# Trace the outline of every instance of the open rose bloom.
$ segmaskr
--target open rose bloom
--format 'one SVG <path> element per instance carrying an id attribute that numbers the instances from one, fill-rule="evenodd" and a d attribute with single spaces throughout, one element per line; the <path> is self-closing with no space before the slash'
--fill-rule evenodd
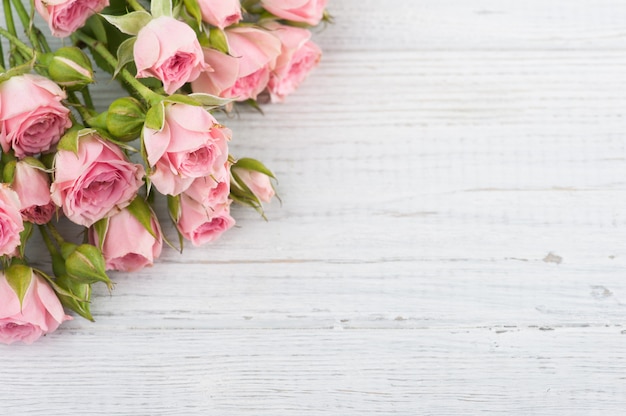
<path id="1" fill-rule="evenodd" d="M 153 264 L 154 260 L 159 257 L 162 249 L 162 243 L 161 230 L 158 222 L 153 215 L 151 221 L 152 233 L 147 230 L 128 210 L 124 209 L 110 218 L 103 240 L 102 250 L 106 263 L 107 270 L 136 271 Z M 89 229 L 89 240 L 91 244 L 97 245 L 100 237 L 94 228 Z"/>
<path id="2" fill-rule="evenodd" d="M 25 74 L 20 76 L 14 76 L 0 84 L 0 144 L 4 153 L 13 150 L 18 158 L 50 151 L 58 142 L 63 134 L 71 125 L 68 109 L 61 102 L 67 96 L 55 83 L 40 75 Z"/>
<path id="3" fill-rule="evenodd" d="M 50 180 L 48 175 L 41 167 L 31 165 L 28 161 L 18 161 L 15 166 L 14 177 L 11 187 L 18 195 L 20 203 L 20 211 L 24 220 L 40 225 L 48 223 L 51 220 L 56 208 L 51 199 L 50 192 Z"/>
<path id="4" fill-rule="evenodd" d="M 10 344 L 19 341 L 30 344 L 45 334 L 55 331 L 62 322 L 71 318 L 65 314 L 62 306 L 54 292 L 43 278 L 33 273 L 29 286 L 24 296 L 21 307 L 18 296 L 8 283 L 5 274 L 0 271 L 0 343 Z"/>
<path id="5" fill-rule="evenodd" d="M 230 130 L 219 124 L 214 117 L 201 107 L 178 103 L 165 106 L 164 126 L 160 131 L 144 127 L 143 138 L 149 164 L 154 167 L 150 179 L 155 187 L 163 194 L 170 195 L 177 195 L 189 188 L 195 179 L 206 177 L 221 171 L 228 158 L 228 142 L 232 136 Z"/>
<path id="6" fill-rule="evenodd" d="M 79 139 L 77 154 L 68 150 L 59 150 L 55 159 L 55 177 L 51 187 L 51 198 L 56 205 L 62 207 L 64 213 L 72 222 L 88 227 L 101 219 L 113 215 L 124 207 L 128 206 L 137 194 L 139 188 L 143 183 L 144 169 L 142 165 L 133 163 L 128 160 L 119 147 L 104 140 L 94 132 Z"/>
<path id="7" fill-rule="evenodd" d="M 310 25 L 317 25 L 323 17 L 325 8 L 328 0 L 261 0 L 261 4 L 266 10 L 280 18 L 296 22 L 306 23 Z"/>
<path id="8" fill-rule="evenodd" d="M 84 25 L 88 18 L 94 14 L 99 12 L 105 7 L 109 5 L 109 0 L 35 0 L 35 7 L 38 12 L 48 24 L 53 35 L 57 37 L 64 37 L 68 36 Z"/>
<path id="9" fill-rule="evenodd" d="M 270 73 L 274 69 L 277 57 L 281 54 L 281 45 L 280 40 L 269 32 L 258 28 L 244 26 L 225 30 L 225 34 L 228 42 L 230 55 L 228 55 L 213 49 L 204 49 L 204 59 L 212 71 L 203 73 L 192 84 L 193 91 L 215 95 L 222 97 L 233 98 L 240 102 L 249 99 L 256 99 L 261 92 L 266 88 L 270 78 Z"/>
<path id="10" fill-rule="evenodd" d="M 202 16 L 202 20 L 212 25 L 222 29 L 237 23 L 242 19 L 241 5 L 239 0 L 198 0 Z"/>
<path id="11" fill-rule="evenodd" d="M 203 70 L 210 69 L 204 62 L 201 48 L 194 31 L 186 24 L 171 17 L 162 16 L 151 21 L 139 31 L 134 48 L 134 58 L 137 69 L 137 78 L 154 77 L 162 81 L 166 92 L 170 95 L 186 83 L 195 80 Z"/>

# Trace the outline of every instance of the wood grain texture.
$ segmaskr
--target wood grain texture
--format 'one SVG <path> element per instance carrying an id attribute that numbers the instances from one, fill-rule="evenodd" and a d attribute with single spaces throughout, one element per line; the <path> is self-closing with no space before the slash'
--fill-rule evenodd
<path id="1" fill-rule="evenodd" d="M 419 414 L 620 415 L 626 405 L 625 355 L 626 329 L 626 120 L 626 3 L 606 0 L 478 0 L 402 1 L 345 0 L 329 3 L 336 23 L 315 36 L 326 53 L 322 65 L 284 105 L 264 106 L 265 116 L 246 110 L 222 121 L 234 130 L 233 154 L 261 159 L 277 172 L 282 203 L 267 207 L 268 223 L 242 208 L 233 210 L 239 226 L 214 245 L 186 249 L 183 255 L 167 249 L 158 265 L 133 275 L 115 274 L 116 288 L 111 296 L 100 287 L 92 304 L 96 323 L 76 319 L 33 346 L 0 347 L 6 359 L 0 362 L 0 410 L 6 415 L 312 415 Z M 43 268 L 48 265 L 42 245 L 36 245 L 30 254 Z M 99 103 L 105 105 L 111 85 L 101 77 Z"/>

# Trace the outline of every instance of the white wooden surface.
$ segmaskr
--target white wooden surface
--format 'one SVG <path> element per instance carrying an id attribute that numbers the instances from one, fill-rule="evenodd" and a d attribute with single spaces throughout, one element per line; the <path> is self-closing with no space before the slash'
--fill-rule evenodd
<path id="1" fill-rule="evenodd" d="M 449 415 L 470 414 L 569 415 L 624 414 L 626 396 L 626 2 L 619 0 L 385 0 L 336 0 L 329 5 L 337 23 L 316 36 L 325 51 L 323 64 L 287 104 L 264 107 L 265 117 L 248 111 L 226 122 L 235 131 L 234 154 L 261 158 L 278 173 L 283 204 L 268 207 L 268 224 L 244 209 L 234 210 L 240 226 L 214 245 L 178 253 L 168 249 L 155 267 L 134 275 L 117 274 L 113 296 L 100 289 L 93 303 L 96 324 L 77 319 L 32 346 L 0 346 L 0 413 L 8 415 Z"/>

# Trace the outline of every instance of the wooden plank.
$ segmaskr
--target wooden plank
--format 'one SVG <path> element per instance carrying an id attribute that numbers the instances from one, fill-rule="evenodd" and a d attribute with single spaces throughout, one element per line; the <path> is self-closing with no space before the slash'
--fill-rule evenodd
<path id="1" fill-rule="evenodd" d="M 112 416 L 133 414 L 238 415 L 404 414 L 470 414 L 485 413 L 538 415 L 619 414 L 626 398 L 623 375 L 626 370 L 623 353 L 624 334 L 614 328 L 571 328 L 552 331 L 509 329 L 496 331 L 487 329 L 391 330 L 225 330 L 221 331 L 176 329 L 148 330 L 99 327 L 75 337 L 65 329 L 32 347 L 10 349 L 12 359 L 1 362 L 3 409 L 13 415 L 87 414 Z M 55 357 L 54 366 L 45 362 L 46 357 Z M 7 374 L 19 375 L 8 380 Z"/>

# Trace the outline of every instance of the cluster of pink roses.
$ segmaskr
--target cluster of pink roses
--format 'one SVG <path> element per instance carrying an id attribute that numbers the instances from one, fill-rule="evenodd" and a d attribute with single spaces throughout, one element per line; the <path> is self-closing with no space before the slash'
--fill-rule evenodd
<path id="1" fill-rule="evenodd" d="M 21 41 L 14 29 L 7 35 L 12 51 L 10 69 L 4 70 L 4 56 L 0 61 L 0 145 L 2 149 L 0 202 L 0 343 L 31 342 L 72 318 L 64 313 L 64 307 L 92 320 L 89 308 L 91 285 L 100 281 L 112 287 L 105 270 L 135 271 L 152 264 L 161 253 L 165 239 L 159 221 L 150 204 L 157 193 L 167 198 L 169 213 L 180 237 L 198 246 L 215 240 L 236 223 L 230 212 L 232 201 L 248 205 L 263 213 L 262 206 L 274 197 L 273 174 L 262 163 L 250 158 L 235 159 L 228 153 L 232 132 L 209 112 L 216 107 L 230 109 L 233 101 L 248 101 L 266 97 L 276 103 L 295 90 L 322 55 L 305 26 L 319 24 L 325 17 L 326 0 L 245 0 L 243 6 L 239 0 L 152 0 L 148 11 L 138 0 L 34 0 L 35 10 L 44 18 L 53 36 L 70 37 L 74 44 L 50 53 L 46 40 L 35 36 L 34 22 L 23 20 L 31 46 Z M 94 109 L 88 90 L 93 78 L 92 62 L 82 48 L 106 63 L 105 69 L 116 74 L 131 96 L 117 99 L 104 112 Z M 24 248 L 34 229 L 39 229 L 52 259 L 52 275 L 29 266 Z M 83 243 L 68 242 L 53 224 L 62 217 L 87 229 Z M 114 26 L 125 34 L 123 42 L 95 36 L 103 34 L 102 25 Z M 14 3 L 20 18 L 28 19 L 29 14 L 19 1 Z M 120 4 L 133 11 L 118 15 L 106 14 L 120 9 Z M 157 78 L 161 87 L 142 78 Z M 124 67 L 132 61 L 137 72 Z"/>
<path id="2" fill-rule="evenodd" d="M 172 93 L 189 81 L 193 91 L 233 99 L 237 101 L 255 100 L 266 90 L 272 102 L 279 102 L 296 89 L 306 76 L 319 62 L 322 50 L 311 40 L 311 33 L 308 29 L 281 24 L 274 20 L 264 20 L 255 25 L 238 24 L 242 18 L 241 7 L 238 0 L 199 0 L 203 21 L 220 29 L 224 44 L 221 48 L 209 47 L 202 48 L 194 30 L 187 24 L 166 15 L 152 20 L 138 32 L 134 50 L 134 59 L 138 69 L 137 77 L 154 77 L 162 81 L 166 92 Z M 322 19 L 326 0 L 292 1 L 263 0 L 260 5 L 280 18 L 316 25 Z M 170 35 L 178 32 L 176 38 Z"/>

